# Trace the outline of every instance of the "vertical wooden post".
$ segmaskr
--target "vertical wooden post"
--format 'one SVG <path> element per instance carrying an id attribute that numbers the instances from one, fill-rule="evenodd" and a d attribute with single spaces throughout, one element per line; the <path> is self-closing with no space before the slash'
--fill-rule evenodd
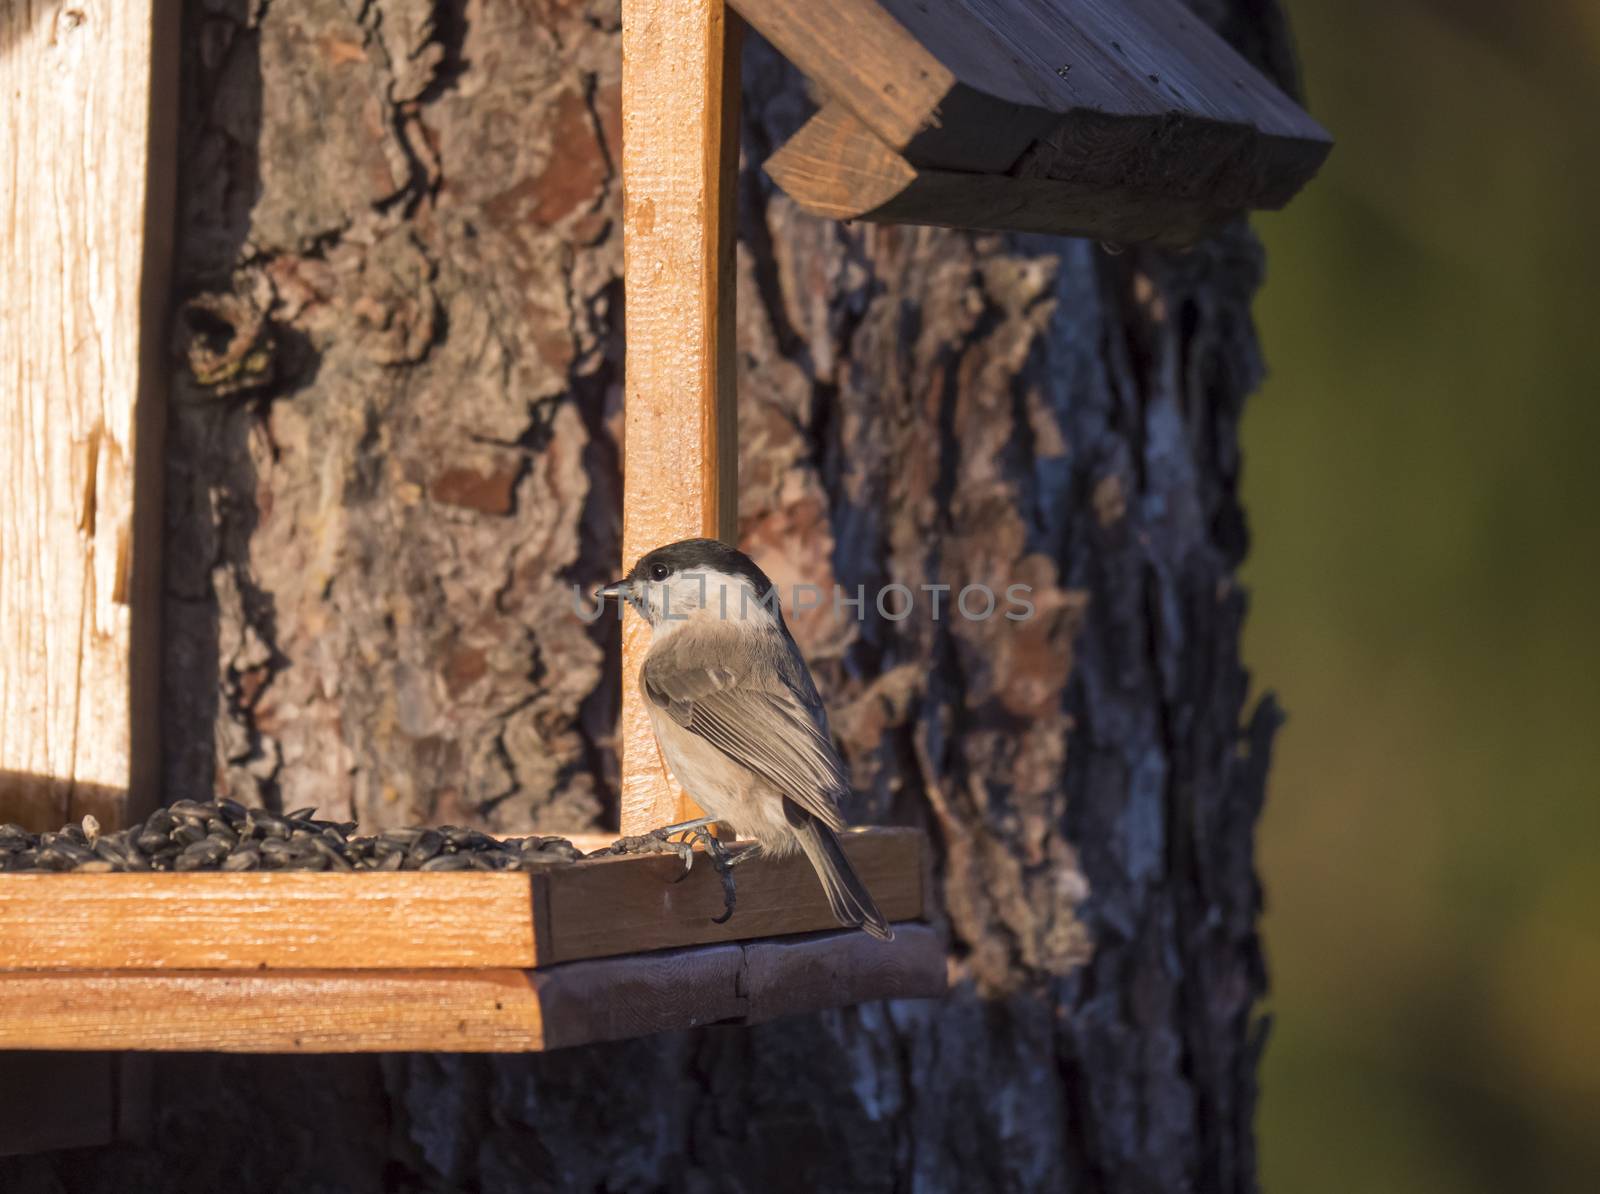
<path id="1" fill-rule="evenodd" d="M 0 818 L 48 829 L 90 813 L 112 828 L 134 807 L 153 803 L 157 787 L 161 382 L 172 206 L 177 0 L 10 0 L 0 6 L 0 321 Z"/>
<path id="2" fill-rule="evenodd" d="M 159 785 L 159 558 L 164 329 L 172 230 L 179 0 L 0 1 L 0 403 L 0 819 L 46 830 L 92 813 L 108 830 L 155 804 Z M 0 1090 L 16 1095 L 0 1114 L 0 1155 L 104 1144 L 118 1138 L 119 1120 L 149 1106 L 137 1063 L 125 1068 L 110 1054 L 0 1054 Z"/>
<path id="3" fill-rule="evenodd" d="M 738 158 L 739 34 L 736 17 L 721 0 L 623 0 L 622 160 L 626 347 L 623 557 L 626 567 L 655 546 L 693 535 L 735 540 L 737 508 L 737 412 L 734 375 L 734 205 Z M 665 773 L 637 687 L 638 668 L 650 641 L 647 627 L 630 615 L 624 619 L 621 729 L 621 831 L 636 834 L 700 814 Z"/>

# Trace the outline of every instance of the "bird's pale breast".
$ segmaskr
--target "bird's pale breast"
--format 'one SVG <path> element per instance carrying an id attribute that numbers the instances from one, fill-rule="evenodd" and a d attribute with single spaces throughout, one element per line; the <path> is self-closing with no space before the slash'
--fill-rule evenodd
<path id="1" fill-rule="evenodd" d="M 763 779 L 726 756 L 721 750 L 682 726 L 657 707 L 648 706 L 652 725 L 669 771 L 706 814 L 731 825 L 740 839 L 757 841 L 771 854 L 784 854 L 798 847 L 785 815 L 782 797 Z"/>

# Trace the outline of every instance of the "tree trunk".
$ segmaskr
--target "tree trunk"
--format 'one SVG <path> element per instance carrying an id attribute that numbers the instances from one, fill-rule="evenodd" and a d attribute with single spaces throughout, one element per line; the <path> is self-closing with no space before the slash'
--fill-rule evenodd
<path id="1" fill-rule="evenodd" d="M 0 1163 L 48 1190 L 1254 1190 L 1253 1114 L 1264 985 L 1251 846 L 1277 714 L 1269 702 L 1245 713 L 1237 418 L 1262 369 L 1248 311 L 1262 256 L 1243 224 L 1186 256 L 1060 240 L 817 222 L 776 193 L 757 165 L 813 108 L 796 75 L 758 42 L 747 49 L 739 273 L 741 540 L 780 584 L 952 586 L 935 621 L 929 593 L 904 621 L 825 602 L 791 621 L 829 703 L 857 783 L 852 819 L 929 829 L 954 987 L 945 1002 L 893 1004 L 530 1057 L 158 1058 L 152 1144 Z M 616 815 L 617 629 L 576 619 L 569 586 L 609 579 L 618 567 L 621 361 L 618 20 L 615 0 L 188 0 L 176 383 L 169 435 L 165 730 L 168 798 L 211 795 L 360 817 L 364 829 L 425 819 L 512 831 L 601 829 Z M 1275 0 L 1196 0 L 1194 8 L 1287 84 L 1292 68 Z M 1032 585 L 1030 621 L 952 617 L 952 595 L 968 583 Z"/>

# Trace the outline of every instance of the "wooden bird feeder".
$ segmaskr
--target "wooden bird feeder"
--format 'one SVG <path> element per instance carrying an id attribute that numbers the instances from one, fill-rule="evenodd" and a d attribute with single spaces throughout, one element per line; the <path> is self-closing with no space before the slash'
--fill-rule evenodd
<path id="1" fill-rule="evenodd" d="M 868 999 L 939 994 L 945 953 L 927 918 L 922 834 L 885 828 L 847 835 L 845 847 L 897 932 L 892 945 L 837 928 L 805 862 L 760 860 L 740 870 L 738 913 L 719 926 L 720 888 L 707 866 L 676 886 L 670 857 L 598 859 L 533 874 L 316 874 L 0 875 L 0 1050 L 538 1050 L 721 1021 L 748 1021 Z M 0 118 L 0 205 L 7 286 L 0 289 L 0 373 L 8 387 L 0 450 L 0 818 L 47 829 L 90 812 L 109 829 L 157 805 L 154 745 L 163 346 L 174 169 L 176 0 L 123 0 L 89 9 L 92 28 L 10 29 L 16 8 L 0 10 L 0 84 L 30 101 Z M 1078 234 L 1116 241 L 1190 242 L 1244 209 L 1281 205 L 1311 176 L 1329 148 L 1326 134 L 1175 0 L 735 0 L 732 5 L 825 93 L 821 109 L 766 167 L 799 204 L 824 216 Z M 627 296 L 624 560 L 686 535 L 735 536 L 737 425 L 734 391 L 734 183 L 737 170 L 738 24 L 721 0 L 623 0 L 623 227 Z M 648 631 L 630 617 L 623 637 L 622 832 L 640 833 L 696 813 L 666 781 L 634 683 Z M 110 1139 L 121 1111 L 102 1088 L 119 1070 L 88 1064 L 68 1144 Z M 41 1128 L 21 1144 L 0 1134 L 0 1150 L 63 1144 L 63 1132 Z"/>

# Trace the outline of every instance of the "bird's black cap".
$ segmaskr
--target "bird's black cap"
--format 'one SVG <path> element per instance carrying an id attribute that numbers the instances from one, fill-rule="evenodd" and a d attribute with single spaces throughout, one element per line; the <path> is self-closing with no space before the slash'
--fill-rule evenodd
<path id="1" fill-rule="evenodd" d="M 657 565 L 664 566 L 667 574 L 682 572 L 718 572 L 744 578 L 750 582 L 759 598 L 765 598 L 773 587 L 772 582 L 747 555 L 719 540 L 708 538 L 691 538 L 658 547 L 640 558 L 628 575 L 627 581 L 649 581 L 660 579 L 651 573 Z"/>

